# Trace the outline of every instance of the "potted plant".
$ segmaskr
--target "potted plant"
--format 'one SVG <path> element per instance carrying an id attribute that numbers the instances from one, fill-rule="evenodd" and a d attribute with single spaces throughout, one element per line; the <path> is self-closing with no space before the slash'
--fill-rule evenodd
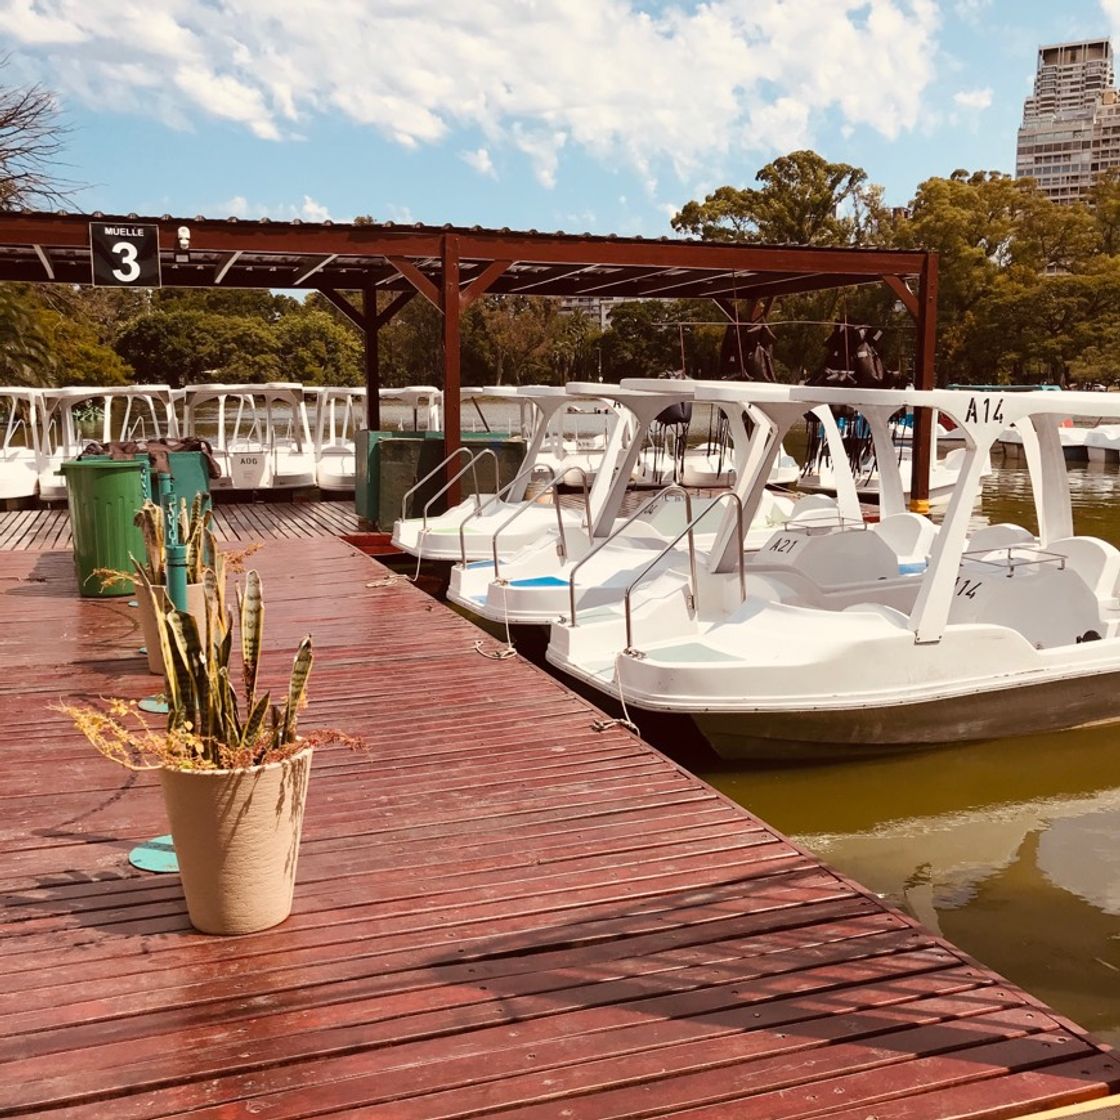
<path id="1" fill-rule="evenodd" d="M 223 584 L 209 567 L 202 576 L 205 608 L 201 627 L 190 613 L 155 608 L 157 636 L 166 666 L 167 724 L 163 729 L 150 726 L 134 703 L 114 699 L 101 708 L 60 705 L 101 754 L 132 769 L 158 769 L 191 923 L 207 933 L 244 934 L 277 925 L 290 913 L 313 747 L 328 741 L 358 742 L 339 732 L 315 732 L 302 739 L 298 733 L 298 713 L 304 705 L 313 656 L 310 635 L 300 642 L 281 705 L 257 687 L 264 625 L 264 603 L 259 573 L 250 570 L 238 599 L 243 692 L 239 699 L 230 667 L 233 647 L 232 614 L 226 610 Z"/>
<path id="2" fill-rule="evenodd" d="M 140 582 L 151 594 L 137 593 L 138 610 L 149 670 L 153 674 L 164 676 L 165 664 L 157 628 L 157 614 L 164 612 L 172 606 L 167 594 L 167 536 L 164 513 L 161 506 L 147 499 L 136 513 L 134 523 L 140 528 L 145 544 L 145 559 L 131 558 Z M 205 494 L 196 495 L 189 514 L 184 500 L 178 514 L 179 538 L 187 547 L 187 610 L 199 624 L 205 617 L 205 603 L 202 583 L 204 570 L 208 565 L 214 568 L 220 578 L 224 578 L 223 563 L 211 527 L 212 515 L 209 509 L 204 509 Z"/>

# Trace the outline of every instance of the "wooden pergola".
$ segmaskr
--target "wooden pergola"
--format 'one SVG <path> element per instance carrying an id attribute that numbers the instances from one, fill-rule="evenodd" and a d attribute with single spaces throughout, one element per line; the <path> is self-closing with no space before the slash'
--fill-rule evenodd
<path id="1" fill-rule="evenodd" d="M 363 334 L 369 427 L 380 428 L 378 335 L 381 328 L 415 297 L 426 299 L 441 315 L 446 452 L 460 445 L 460 323 L 463 312 L 483 294 L 658 299 L 708 299 L 729 323 L 758 320 L 781 295 L 876 283 L 885 284 L 915 319 L 916 387 L 933 389 L 937 293 L 937 255 L 922 251 L 729 244 L 670 238 L 651 239 L 383 223 L 355 224 L 254 220 L 0 211 L 0 280 L 73 284 L 91 283 L 90 222 L 157 226 L 162 286 L 319 290 Z M 920 504 L 928 499 L 930 415 L 919 415 L 912 500 Z M 350 292 L 361 292 L 360 305 L 348 298 Z"/>

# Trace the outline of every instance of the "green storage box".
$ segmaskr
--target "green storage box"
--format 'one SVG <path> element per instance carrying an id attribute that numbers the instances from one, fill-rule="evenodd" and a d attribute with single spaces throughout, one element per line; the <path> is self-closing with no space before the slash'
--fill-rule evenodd
<path id="1" fill-rule="evenodd" d="M 356 452 L 355 509 L 361 521 L 386 532 L 391 530 L 395 520 L 400 517 L 403 497 L 418 481 L 437 467 L 444 457 L 442 432 L 393 432 L 361 430 L 357 433 Z M 502 433 L 472 432 L 462 434 L 463 443 L 472 449 L 490 447 L 498 457 L 500 485 L 505 485 L 515 477 L 525 453 L 525 441 Z M 445 482 L 442 471 L 410 499 L 410 515 L 419 516 L 425 503 Z M 480 491 L 492 493 L 494 486 L 494 462 L 487 456 L 478 465 L 478 483 Z M 474 492 L 474 480 L 468 471 L 460 480 L 461 494 L 465 496 Z M 433 508 L 433 512 L 441 512 L 446 506 L 441 498 Z M 464 455 L 460 465 L 467 463 Z"/>

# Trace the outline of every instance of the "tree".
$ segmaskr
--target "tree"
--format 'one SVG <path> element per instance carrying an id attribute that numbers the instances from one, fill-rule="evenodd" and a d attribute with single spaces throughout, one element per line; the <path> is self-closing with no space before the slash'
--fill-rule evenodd
<path id="1" fill-rule="evenodd" d="M 60 154 L 68 130 L 59 113 L 55 95 L 38 84 L 17 88 L 0 89 L 0 208 L 36 207 L 46 208 L 67 202 L 74 186 L 56 178 L 53 169 Z M 0 69 L 8 60 L 0 58 Z"/>
<path id="2" fill-rule="evenodd" d="M 563 317 L 555 300 L 521 296 L 486 296 L 471 307 L 463 320 L 464 370 L 468 379 L 499 384 L 515 384 L 554 382 L 560 378 L 552 361 L 553 350 L 562 330 Z"/>
<path id="3" fill-rule="evenodd" d="M 49 384 L 50 349 L 48 341 L 37 313 L 37 308 L 20 285 L 4 284 L 0 286 L 0 376 L 0 382 L 11 385 L 37 386 Z"/>
<path id="4" fill-rule="evenodd" d="M 140 382 L 168 383 L 173 386 L 208 381 L 263 382 L 279 379 L 280 374 L 279 347 L 272 328 L 259 320 L 242 316 L 225 316 L 193 310 L 189 311 L 156 311 L 140 316 L 125 327 L 116 340 L 115 349 L 134 369 Z"/>
<path id="5" fill-rule="evenodd" d="M 1098 174 L 1089 192 L 1088 201 L 1096 226 L 1100 241 L 1100 248 L 1103 253 L 1110 255 L 1120 252 L 1120 168 L 1112 168 Z"/>
<path id="6" fill-rule="evenodd" d="M 356 332 L 324 311 L 314 309 L 283 317 L 275 326 L 282 376 L 288 380 L 329 385 L 357 385 L 363 382 L 362 349 Z"/>
<path id="7" fill-rule="evenodd" d="M 708 240 L 810 245 L 865 244 L 874 239 L 879 228 L 886 220 L 881 188 L 868 183 L 865 171 L 849 164 L 829 162 L 812 150 L 800 150 L 781 157 L 762 167 L 755 177 L 761 188 L 737 188 L 725 185 L 708 195 L 703 202 L 690 201 L 670 220 L 673 228 Z"/>
<path id="8" fill-rule="evenodd" d="M 292 297 L 265 289 L 209 288 L 160 288 L 152 293 L 151 304 L 153 310 L 179 311 L 196 310 L 214 314 L 253 317 L 269 323 L 276 323 L 286 315 L 302 313 L 303 305 Z"/>

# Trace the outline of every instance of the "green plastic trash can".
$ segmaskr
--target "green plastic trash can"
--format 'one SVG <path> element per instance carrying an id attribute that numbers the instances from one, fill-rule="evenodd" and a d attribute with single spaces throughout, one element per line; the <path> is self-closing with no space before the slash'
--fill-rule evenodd
<path id="1" fill-rule="evenodd" d="M 100 568 L 124 571 L 132 571 L 132 556 L 140 558 L 145 554 L 142 533 L 133 523 L 134 515 L 145 499 L 149 467 L 146 456 L 140 459 L 119 461 L 104 458 L 67 461 L 60 466 L 66 479 L 75 568 L 80 594 L 86 597 L 110 597 L 134 593 L 132 582 L 117 583 L 103 590 L 99 580 L 91 573 Z"/>

